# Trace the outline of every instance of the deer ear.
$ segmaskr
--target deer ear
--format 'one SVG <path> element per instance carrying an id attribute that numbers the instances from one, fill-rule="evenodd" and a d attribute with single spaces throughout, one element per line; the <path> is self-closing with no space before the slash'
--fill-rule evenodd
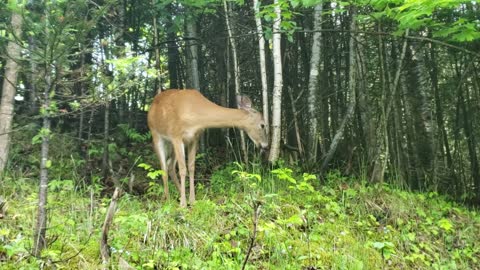
<path id="1" fill-rule="evenodd" d="M 252 107 L 252 103 L 250 98 L 246 96 L 238 95 L 236 96 L 237 100 L 237 104 L 238 108 L 243 109 L 251 109 Z"/>

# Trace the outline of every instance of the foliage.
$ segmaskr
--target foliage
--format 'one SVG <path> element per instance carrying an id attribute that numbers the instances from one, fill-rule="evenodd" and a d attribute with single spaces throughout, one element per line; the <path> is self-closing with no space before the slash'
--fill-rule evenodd
<path id="1" fill-rule="evenodd" d="M 125 190 L 131 178 L 135 183 L 120 200 L 109 241 L 113 258 L 109 268 L 119 268 L 120 258 L 135 268 L 156 269 L 235 269 L 241 267 L 252 236 L 252 206 L 262 205 L 257 234 L 247 269 L 473 269 L 479 265 L 478 230 L 480 219 L 476 211 L 454 203 L 436 193 L 410 193 L 385 184 L 371 185 L 345 176 L 339 171 L 328 172 L 320 185 L 316 175 L 281 163 L 272 171 L 224 162 L 223 155 L 214 154 L 223 164 L 221 168 L 205 154 L 198 155 L 199 171 L 209 181 L 197 183 L 199 201 L 188 209 L 179 209 L 176 201 L 161 201 L 163 189 L 160 179 L 165 172 L 158 170 L 146 129 L 145 112 L 157 86 L 164 87 L 169 60 L 179 60 L 176 69 L 184 77 L 184 58 L 170 59 L 171 47 L 185 53 L 184 21 L 192 15 L 202 27 L 198 39 L 203 92 L 218 88 L 210 95 L 224 95 L 224 57 L 229 49 L 218 45 L 224 37 L 211 29 L 222 29 L 220 1 L 90 1 L 31 1 L 25 12 L 22 72 L 17 93 L 26 101 L 18 101 L 9 169 L 0 182 L 0 263 L 4 269 L 59 268 L 101 269 L 98 248 L 100 229 L 108 206 L 112 178 L 118 177 Z M 442 185 L 447 192 L 455 189 L 467 197 L 478 190 L 474 177 L 477 152 L 478 120 L 468 117 L 478 111 L 478 83 L 475 70 L 478 59 L 429 43 L 411 42 L 405 63 L 399 68 L 399 43 L 388 34 L 402 35 L 408 28 L 417 40 L 436 39 L 474 50 L 479 38 L 478 5 L 475 1 L 445 0 L 362 0 L 351 1 L 279 0 L 282 13 L 281 30 L 289 41 L 284 44 L 286 87 L 292 90 L 303 89 L 308 76 L 310 11 L 313 5 L 324 3 L 326 8 L 322 24 L 327 31 L 322 32 L 322 84 L 319 88 L 324 95 L 318 114 L 324 121 L 322 144 L 328 143 L 349 98 L 358 98 L 357 117 L 349 127 L 348 138 L 336 162 L 350 169 L 368 171 L 367 166 L 349 166 L 357 160 L 370 165 L 369 154 L 378 150 L 375 126 L 363 126 L 368 122 L 378 124 L 375 116 L 385 109 L 384 99 L 390 96 L 397 104 L 386 137 L 390 153 L 385 153 L 387 181 L 421 183 L 421 188 Z M 36 211 L 39 143 L 47 135 L 52 140 L 51 159 L 47 161 L 50 179 L 48 245 L 40 260 L 31 257 L 33 217 Z M 245 91 L 255 91 L 258 85 L 252 46 L 253 20 L 248 1 L 239 0 L 234 8 L 240 56 Z M 362 76 L 354 97 L 344 92 L 349 73 L 356 68 L 347 66 L 348 42 L 351 7 L 358 7 L 359 32 L 355 39 Z M 50 116 L 53 122 L 52 130 L 38 128 L 38 119 L 25 112 L 39 97 L 28 97 L 35 85 L 40 93 L 45 89 L 45 69 L 54 70 L 55 87 L 46 90 L 52 103 L 40 108 L 40 116 Z M 8 15 L 18 8 L 15 1 L 2 1 L 0 5 L 0 51 L 7 45 Z M 423 134 L 414 121 L 422 121 L 428 140 L 438 152 L 425 155 L 438 163 L 421 167 L 422 148 L 415 145 Z M 265 23 L 267 37 L 271 37 L 275 6 L 264 1 L 260 14 Z M 105 177 L 98 172 L 104 149 L 108 149 L 114 175 Z M 402 71 L 397 98 L 389 87 L 396 68 Z M 111 133 L 103 139 L 104 115 L 110 116 Z M 293 91 L 292 104 L 303 105 L 306 95 Z M 424 95 L 410 97 L 409 90 L 422 94 L 421 83 L 432 81 Z M 408 100 L 418 98 L 427 104 L 416 115 L 416 104 Z M 153 18 L 157 19 L 159 43 L 153 41 Z M 286 146 L 292 142 L 289 128 L 285 132 Z M 454 154 L 452 166 L 448 163 L 449 145 Z M 285 122 L 292 119 L 287 104 L 284 116 Z M 299 119 L 309 117 L 298 107 Z M 2 59 L 0 74 L 6 70 Z"/>
<path id="2" fill-rule="evenodd" d="M 478 213 L 453 203 L 434 193 L 411 193 L 391 188 L 387 185 L 369 186 L 335 173 L 330 174 L 328 184 L 314 189 L 314 175 L 300 173 L 285 167 L 277 169 L 266 175 L 246 172 L 240 164 L 231 164 L 213 175 L 211 187 L 202 189 L 198 195 L 199 200 L 189 209 L 180 209 L 177 202 L 164 202 L 159 199 L 125 194 L 120 200 L 109 239 L 112 254 L 111 267 L 116 268 L 120 259 L 134 267 L 148 269 L 198 269 L 239 268 L 242 264 L 252 231 L 251 199 L 261 200 L 262 206 L 257 235 L 247 269 L 269 268 L 286 269 L 379 269 L 444 269 L 449 268 L 470 269 L 479 264 L 480 254 L 476 229 L 480 224 Z M 43 253 L 41 260 L 32 260 L 28 250 L 32 243 L 31 230 L 22 230 L 33 226 L 32 213 L 35 209 L 37 190 L 30 178 L 9 175 L 3 184 L 2 195 L 9 206 L 0 228 L 0 259 L 6 269 L 35 267 L 41 265 L 58 268 L 78 267 L 91 269 L 100 267 L 98 240 L 102 222 L 109 203 L 109 198 L 75 185 L 73 180 L 52 180 L 49 187 L 52 198 L 49 203 L 51 219 L 48 233 L 51 244 Z M 274 182 L 276 193 L 264 189 L 264 182 Z M 151 173 L 152 167 L 145 163 L 138 166 Z"/>
<path id="3" fill-rule="evenodd" d="M 466 42 L 480 39 L 480 30 L 477 22 L 471 19 L 471 16 L 465 7 L 473 3 L 467 0 L 375 0 L 373 1 L 358 1 L 362 4 L 370 5 L 378 11 L 371 15 L 375 18 L 379 18 L 384 17 L 395 20 L 398 24 L 398 33 L 404 33 L 406 29 L 419 30 L 427 30 L 433 32 L 433 37 L 445 39 L 449 41 L 462 42 Z M 450 19 L 451 14 L 459 17 L 454 20 Z"/>

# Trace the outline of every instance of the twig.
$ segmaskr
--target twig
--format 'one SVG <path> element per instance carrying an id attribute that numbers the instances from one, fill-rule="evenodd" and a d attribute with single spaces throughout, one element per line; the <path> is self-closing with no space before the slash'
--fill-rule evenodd
<path id="1" fill-rule="evenodd" d="M 254 211 L 253 222 L 253 232 L 250 240 L 250 244 L 244 261 L 242 266 L 242 270 L 244 270 L 248 261 L 250 255 L 254 246 L 257 233 L 257 230 L 258 224 L 261 208 L 261 202 L 257 201 L 254 201 L 253 204 Z"/>
<path id="2" fill-rule="evenodd" d="M 109 229 L 113 219 L 114 214 L 116 209 L 117 203 L 118 198 L 120 197 L 122 192 L 121 188 L 117 187 L 116 187 L 111 200 L 102 228 L 102 231 L 100 243 L 100 249 L 102 258 L 102 262 L 105 266 L 107 264 L 110 258 L 110 250 L 108 244 L 108 235 Z"/>

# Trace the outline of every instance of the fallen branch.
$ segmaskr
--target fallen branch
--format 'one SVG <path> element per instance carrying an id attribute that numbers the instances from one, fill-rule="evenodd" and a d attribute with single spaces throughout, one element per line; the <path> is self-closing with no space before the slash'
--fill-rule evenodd
<path id="1" fill-rule="evenodd" d="M 100 243 L 100 250 L 102 258 L 102 262 L 105 266 L 108 262 L 110 258 L 110 249 L 108 243 L 108 234 L 110 226 L 113 220 L 113 218 L 116 208 L 118 199 L 121 195 L 122 191 L 120 187 L 116 187 L 113 194 L 108 210 L 106 214 L 105 220 L 102 227 L 102 231 Z"/>

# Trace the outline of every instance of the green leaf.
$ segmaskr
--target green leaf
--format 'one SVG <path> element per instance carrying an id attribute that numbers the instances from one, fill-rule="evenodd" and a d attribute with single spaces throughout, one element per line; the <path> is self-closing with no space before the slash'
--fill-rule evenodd
<path id="1" fill-rule="evenodd" d="M 385 247 L 385 243 L 383 242 L 375 242 L 371 245 L 376 249 L 381 250 Z"/>
<path id="2" fill-rule="evenodd" d="M 137 167 L 142 168 L 146 170 L 149 170 L 153 167 L 150 165 L 145 163 L 141 163 L 137 165 Z"/>
<path id="3" fill-rule="evenodd" d="M 437 225 L 445 231 L 448 232 L 453 231 L 453 225 L 450 221 L 450 220 L 444 218 L 444 219 L 439 220 L 437 223 Z"/>
<path id="4" fill-rule="evenodd" d="M 147 177 L 153 180 L 153 179 L 157 179 L 160 176 L 166 175 L 165 174 L 163 170 L 154 170 L 152 171 L 151 171 L 147 173 Z"/>

